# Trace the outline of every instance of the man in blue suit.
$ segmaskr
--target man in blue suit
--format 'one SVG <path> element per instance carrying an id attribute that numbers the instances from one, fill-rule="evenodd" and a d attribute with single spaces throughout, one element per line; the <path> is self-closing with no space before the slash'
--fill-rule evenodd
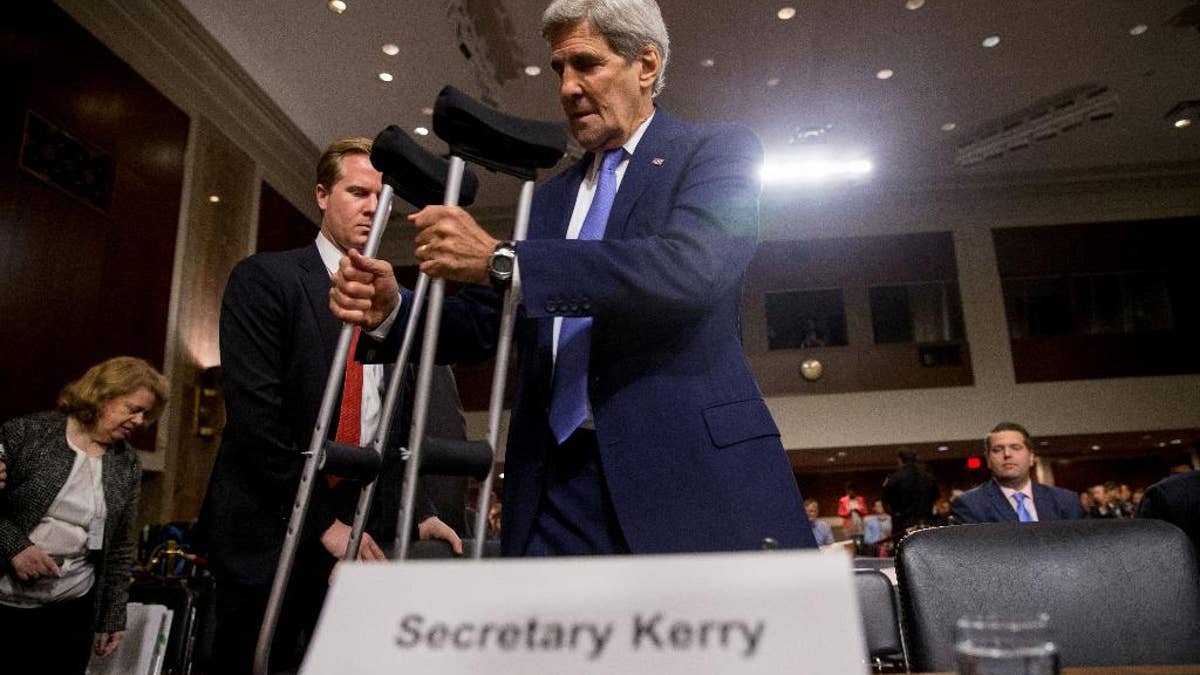
<path id="1" fill-rule="evenodd" d="M 1085 514 L 1076 494 L 1071 491 L 1030 481 L 1030 471 L 1036 459 L 1028 432 L 1019 424 L 1007 422 L 997 425 L 985 439 L 985 452 L 992 478 L 959 496 L 951 505 L 951 523 L 1009 522 L 1031 522 L 1083 518 Z"/>
<path id="2" fill-rule="evenodd" d="M 813 547 L 815 543 L 778 430 L 751 375 L 740 344 L 739 306 L 742 277 L 757 245 L 762 148 L 751 130 L 734 125 L 690 125 L 654 105 L 668 58 L 668 37 L 658 6 L 651 0 L 554 0 L 543 15 L 543 33 L 550 44 L 552 65 L 561 78 L 560 98 L 572 135 L 589 152 L 579 163 L 544 184 L 535 195 L 527 241 L 496 242 L 461 208 L 431 206 L 410 217 L 419 229 L 416 254 L 425 274 L 480 285 L 446 302 L 438 359 L 470 359 L 494 351 L 500 291 L 515 277 L 523 298 L 516 331 L 518 353 L 517 394 L 507 446 L 501 547 L 506 555 L 561 555 L 629 552 L 640 553 Z M 389 266 L 353 253 L 342 260 L 331 293 L 331 307 L 339 318 L 373 328 L 395 319 L 388 339 L 394 344 L 409 304 L 400 296 Z"/>

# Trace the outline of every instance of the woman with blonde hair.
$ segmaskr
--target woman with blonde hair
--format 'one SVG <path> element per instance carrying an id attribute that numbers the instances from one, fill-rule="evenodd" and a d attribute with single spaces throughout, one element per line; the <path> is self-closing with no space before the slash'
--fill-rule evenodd
<path id="1" fill-rule="evenodd" d="M 103 656 L 114 652 L 125 630 L 126 606 L 135 539 L 133 531 L 141 472 L 136 452 L 127 442 L 132 433 L 156 420 L 167 398 L 167 379 L 146 361 L 131 357 L 114 357 L 91 367 L 82 377 L 62 388 L 56 410 L 14 418 L 0 426 L 0 443 L 7 455 L 7 484 L 0 493 L 0 653 L 7 669 L 16 662 L 12 672 L 85 673 L 91 650 Z"/>

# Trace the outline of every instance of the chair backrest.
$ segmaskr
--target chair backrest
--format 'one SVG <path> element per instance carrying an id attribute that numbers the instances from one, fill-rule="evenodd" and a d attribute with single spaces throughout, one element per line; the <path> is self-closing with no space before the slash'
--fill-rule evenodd
<path id="1" fill-rule="evenodd" d="M 1052 636 L 1059 648 L 1063 666 L 1152 665 L 1200 662 L 1200 578 L 1193 548 L 1182 531 L 1166 522 L 1147 520 L 1070 520 L 1039 523 L 993 523 L 931 528 L 911 533 L 900 545 L 897 568 L 901 597 L 903 630 L 910 663 L 914 671 L 954 670 L 953 644 L 955 620 L 964 615 L 1030 616 L 1043 611 L 1049 614 Z"/>
<path id="2" fill-rule="evenodd" d="M 869 569 L 855 569 L 854 577 L 863 624 L 868 656 L 872 658 L 903 656 L 903 648 L 899 625 L 899 616 L 891 580 L 880 571 Z"/>

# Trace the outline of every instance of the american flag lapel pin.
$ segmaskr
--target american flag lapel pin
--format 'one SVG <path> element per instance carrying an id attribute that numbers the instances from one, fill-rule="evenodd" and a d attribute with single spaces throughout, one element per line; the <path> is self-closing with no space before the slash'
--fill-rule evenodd
<path id="1" fill-rule="evenodd" d="M 660 157 L 656 157 L 652 159 L 651 164 L 655 166 L 660 167 L 664 165 L 665 159 Z"/>

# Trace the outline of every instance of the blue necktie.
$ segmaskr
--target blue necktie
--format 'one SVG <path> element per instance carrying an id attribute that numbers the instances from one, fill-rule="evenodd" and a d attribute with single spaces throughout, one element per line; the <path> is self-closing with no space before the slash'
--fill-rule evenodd
<path id="1" fill-rule="evenodd" d="M 1033 522 L 1033 518 L 1025 506 L 1025 501 L 1028 496 L 1021 492 L 1015 492 L 1014 497 L 1017 501 L 1017 512 L 1019 522 Z"/>
<path id="2" fill-rule="evenodd" d="M 588 399 L 587 382 L 592 317 L 563 317 L 560 329 L 549 415 L 551 428 L 557 441 L 561 444 L 586 420 Z M 622 147 L 605 152 L 594 196 L 578 236 L 579 240 L 599 240 L 603 237 L 616 191 L 616 169 L 626 153 Z"/>

